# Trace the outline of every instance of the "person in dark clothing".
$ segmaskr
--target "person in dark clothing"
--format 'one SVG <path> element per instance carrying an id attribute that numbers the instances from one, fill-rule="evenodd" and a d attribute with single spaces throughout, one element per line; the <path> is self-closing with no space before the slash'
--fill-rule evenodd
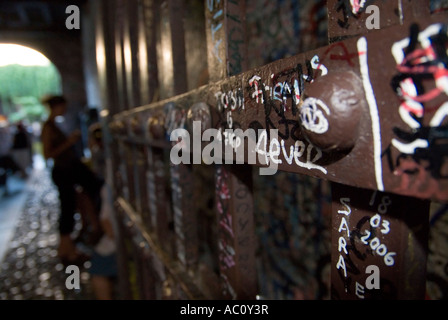
<path id="1" fill-rule="evenodd" d="M 11 149 L 12 156 L 16 162 L 19 166 L 23 176 L 26 177 L 27 175 L 27 169 L 31 166 L 32 162 L 32 154 L 30 138 L 25 126 L 20 121 L 16 126 L 16 131 L 13 138 L 12 151 Z"/>
<path id="2" fill-rule="evenodd" d="M 52 179 L 59 192 L 60 206 L 59 231 L 60 235 L 60 241 L 58 250 L 58 254 L 61 261 L 67 264 L 79 264 L 85 261 L 88 257 L 77 249 L 71 235 L 74 229 L 74 215 L 77 208 L 78 190 L 82 187 L 84 209 L 90 210 L 89 217 L 94 218 L 90 221 L 97 231 L 100 227 L 98 216 L 99 212 L 98 201 L 103 181 L 96 176 L 81 160 L 77 155 L 74 145 L 80 139 L 81 135 L 79 129 L 73 132 L 68 136 L 56 125 L 55 118 L 66 113 L 67 103 L 63 96 L 52 96 L 44 101 L 48 106 L 50 110 L 50 114 L 47 120 L 43 125 L 41 137 L 43 145 L 43 154 L 46 159 L 53 159 Z"/>
<path id="3" fill-rule="evenodd" d="M 14 136 L 12 149 L 21 149 L 26 148 L 30 146 L 29 139 L 26 129 L 22 122 L 18 122 L 16 126 L 17 131 L 16 132 Z"/>
<path id="4" fill-rule="evenodd" d="M 7 182 L 8 174 L 14 174 L 17 172 L 21 172 L 23 177 L 23 172 L 11 153 L 12 141 L 12 137 L 9 123 L 6 117 L 0 114 L 0 186 L 5 186 L 5 194 L 8 194 Z"/>
<path id="5" fill-rule="evenodd" d="M 20 168 L 11 155 L 3 155 L 1 156 L 0 157 L 0 186 L 5 186 L 5 193 L 8 194 L 7 183 L 7 178 L 8 172 L 6 171 L 10 170 L 13 174 L 17 172 L 21 172 L 21 168 Z"/>

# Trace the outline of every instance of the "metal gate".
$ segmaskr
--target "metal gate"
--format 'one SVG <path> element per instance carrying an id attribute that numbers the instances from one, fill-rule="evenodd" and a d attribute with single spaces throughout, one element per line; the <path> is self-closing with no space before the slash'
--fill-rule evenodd
<path id="1" fill-rule="evenodd" d="M 355 1 L 341 0 L 290 2 L 292 6 L 282 8 L 295 19 L 300 5 L 305 7 L 310 18 L 306 28 L 283 29 L 280 19 L 257 20 L 267 33 L 276 33 L 276 39 L 301 37 L 300 53 L 278 59 L 272 54 L 264 59 L 273 61 L 261 66 L 249 59 L 251 50 L 263 50 L 263 44 L 253 41 L 257 31 L 249 13 L 269 10 L 273 1 L 211 0 L 205 1 L 109 0 L 99 2 L 96 20 L 96 44 L 98 71 L 104 105 L 101 113 L 110 159 L 108 166 L 114 193 L 120 262 L 120 291 L 123 298 L 156 299 L 424 299 L 425 292 L 430 200 L 443 203 L 448 200 L 447 129 L 448 100 L 447 13 L 430 13 L 429 1 Z M 327 24 L 324 40 L 315 36 Z"/>

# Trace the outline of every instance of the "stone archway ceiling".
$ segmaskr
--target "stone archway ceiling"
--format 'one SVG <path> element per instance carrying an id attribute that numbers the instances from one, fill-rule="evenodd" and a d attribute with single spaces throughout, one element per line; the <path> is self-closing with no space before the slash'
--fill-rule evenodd
<path id="1" fill-rule="evenodd" d="M 0 31 L 12 31 L 33 32 L 37 31 L 54 32 L 62 32 L 67 31 L 65 25 L 65 21 L 67 17 L 65 10 L 68 5 L 76 5 L 80 6 L 86 2 L 86 0 L 73 0 L 69 1 L 59 0 L 2 0 L 0 3 Z"/>

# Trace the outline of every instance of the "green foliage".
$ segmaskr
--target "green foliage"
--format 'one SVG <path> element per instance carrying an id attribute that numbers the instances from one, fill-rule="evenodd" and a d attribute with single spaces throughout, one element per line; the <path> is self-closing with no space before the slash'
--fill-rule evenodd
<path id="1" fill-rule="evenodd" d="M 0 113 L 6 114 L 11 122 L 27 119 L 31 122 L 42 120 L 46 114 L 46 108 L 40 103 L 40 99 L 45 95 L 50 94 L 61 94 L 60 76 L 54 65 L 44 66 L 23 66 L 14 64 L 0 67 L 0 101 L 1 99 Z"/>
<path id="2" fill-rule="evenodd" d="M 25 96 L 19 97 L 12 98 L 12 103 L 15 107 L 16 111 L 10 114 L 9 119 L 11 122 L 15 122 L 26 119 L 31 122 L 36 121 L 40 121 L 46 115 L 47 111 L 37 98 L 33 96 Z"/>

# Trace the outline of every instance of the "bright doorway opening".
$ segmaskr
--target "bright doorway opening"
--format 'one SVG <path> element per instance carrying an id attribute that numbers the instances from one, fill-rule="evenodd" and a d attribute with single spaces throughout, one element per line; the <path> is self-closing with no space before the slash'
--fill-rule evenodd
<path id="1" fill-rule="evenodd" d="M 25 128 L 29 138 L 31 156 L 42 154 L 40 139 L 41 125 L 48 115 L 48 111 L 41 102 L 43 96 L 50 94 L 62 94 L 61 76 L 55 65 L 46 57 L 41 53 L 31 48 L 20 45 L 9 43 L 4 43 L 0 45 L 0 131 L 2 138 L 0 142 L 0 148 L 4 153 L 13 148 L 14 140 L 14 136 L 19 129 Z"/>

